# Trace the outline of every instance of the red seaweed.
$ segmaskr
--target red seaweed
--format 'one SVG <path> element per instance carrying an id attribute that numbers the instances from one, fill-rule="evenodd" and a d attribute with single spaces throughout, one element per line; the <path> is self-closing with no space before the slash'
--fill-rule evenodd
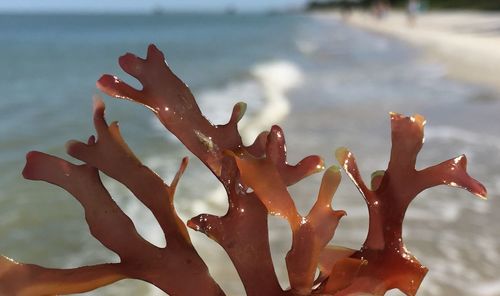
<path id="1" fill-rule="evenodd" d="M 367 187 L 361 177 L 353 154 L 345 148 L 341 148 L 336 151 L 336 157 L 356 186 L 366 201 L 369 212 L 369 228 L 367 237 L 361 249 L 350 257 L 368 261 L 360 269 L 359 273 L 351 286 L 339 292 L 338 295 L 349 295 L 354 292 L 364 292 L 382 296 L 387 290 L 396 288 L 408 295 L 415 295 L 425 275 L 428 271 L 405 247 L 402 235 L 402 228 L 405 213 L 410 203 L 419 193 L 428 188 L 440 185 L 446 185 L 463 188 L 481 198 L 486 198 L 486 190 L 483 185 L 469 176 L 466 171 L 467 163 L 466 157 L 462 155 L 419 171 L 415 169 L 417 156 L 424 143 L 423 131 L 426 120 L 420 115 L 405 117 L 399 114 L 391 113 L 392 147 L 388 168 L 384 171 L 377 171 L 372 174 L 371 189 Z"/>
<path id="2" fill-rule="evenodd" d="M 467 160 L 463 155 L 422 170 L 415 170 L 416 157 L 423 144 L 424 117 L 418 115 L 407 117 L 391 113 L 392 147 L 388 169 L 373 173 L 370 190 L 361 178 L 353 153 L 345 148 L 337 149 L 337 159 L 366 201 L 369 212 L 369 230 L 363 245 L 358 251 L 330 244 L 341 218 L 347 213 L 332 208 L 332 199 L 342 177 L 338 167 L 332 166 L 325 170 L 314 205 L 306 216 L 300 215 L 287 187 L 325 168 L 320 156 L 308 156 L 295 165 L 288 165 L 284 133 L 277 125 L 261 133 L 250 146 L 243 145 L 237 126 L 246 109 L 244 102 L 236 104 L 226 125 L 213 125 L 202 113 L 189 89 L 169 68 L 161 51 L 151 44 L 145 60 L 129 53 L 119 58 L 121 68 L 142 83 L 142 90 L 135 89 L 114 76 L 104 74 L 97 83 L 98 88 L 110 96 L 134 101 L 151 109 L 162 124 L 205 164 L 226 189 L 229 205 L 228 212 L 220 217 L 204 213 L 189 220 L 187 226 L 205 234 L 224 248 L 239 274 L 247 295 L 351 295 L 361 293 L 384 295 L 386 291 L 397 288 L 407 295 L 415 295 L 428 270 L 406 248 L 403 241 L 402 228 L 405 213 L 412 200 L 423 190 L 441 184 L 463 188 L 482 198 L 486 196 L 486 189 L 466 173 Z M 128 278 L 149 282 L 170 295 L 225 295 L 210 275 L 207 267 L 192 245 L 186 226 L 176 213 L 173 201 L 176 187 L 188 164 L 187 157 L 182 160 L 177 174 L 169 186 L 161 178 L 139 161 L 121 136 L 117 122 L 108 124 L 104 117 L 104 103 L 98 98 L 94 103 L 94 124 L 97 136 L 91 136 L 86 143 L 71 140 L 67 145 L 67 153 L 84 164 L 76 165 L 58 157 L 39 152 L 29 152 L 23 175 L 26 179 L 47 181 L 64 189 L 74 196 L 83 207 L 91 234 L 107 248 L 119 255 L 120 262 L 68 269 L 52 269 L 30 264 L 22 264 L 0 256 L 0 295 L 45 295 L 82 293 Z M 99 171 L 125 185 L 152 213 L 163 231 L 167 243 L 165 247 L 157 247 L 143 238 L 137 231 L 132 221 L 118 206 L 102 183 Z M 275 273 L 269 245 L 268 220 L 270 214 L 286 219 L 292 232 L 292 246 L 285 258 L 290 284 L 288 289 L 282 290 Z"/>

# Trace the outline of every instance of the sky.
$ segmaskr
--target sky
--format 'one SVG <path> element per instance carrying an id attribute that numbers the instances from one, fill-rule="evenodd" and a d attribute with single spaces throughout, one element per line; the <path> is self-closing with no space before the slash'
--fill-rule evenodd
<path id="1" fill-rule="evenodd" d="M 0 0 L 0 11 L 7 12 L 148 12 L 158 8 L 176 11 L 220 11 L 229 8 L 235 8 L 239 10 L 255 10 L 286 9 L 292 7 L 297 7 L 304 4 L 307 0 L 13 0 Z"/>

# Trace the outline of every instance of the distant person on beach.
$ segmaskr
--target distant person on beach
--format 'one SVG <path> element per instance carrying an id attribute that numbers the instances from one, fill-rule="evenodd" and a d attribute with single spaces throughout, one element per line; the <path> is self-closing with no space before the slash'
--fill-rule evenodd
<path id="1" fill-rule="evenodd" d="M 372 9 L 373 15 L 378 19 L 383 19 L 387 14 L 389 10 L 390 6 L 388 2 L 384 0 L 378 0 L 373 4 Z"/>
<path id="2" fill-rule="evenodd" d="M 416 20 L 417 16 L 420 11 L 421 7 L 421 2 L 418 0 L 410 0 L 408 1 L 407 10 L 408 22 L 410 26 L 414 26 L 416 24 Z"/>

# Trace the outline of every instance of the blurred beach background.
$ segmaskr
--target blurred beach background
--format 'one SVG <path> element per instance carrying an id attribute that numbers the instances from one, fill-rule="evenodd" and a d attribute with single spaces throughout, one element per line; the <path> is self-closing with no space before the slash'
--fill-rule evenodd
<path id="1" fill-rule="evenodd" d="M 390 126 L 388 113 L 392 111 L 410 115 L 418 113 L 427 117 L 426 142 L 418 160 L 419 169 L 465 153 L 468 157 L 470 174 L 485 184 L 489 191 L 489 201 L 482 201 L 460 189 L 441 187 L 425 191 L 413 203 L 406 215 L 404 236 L 408 249 L 430 269 L 418 295 L 500 295 L 500 136 L 500 12 L 470 9 L 499 9 L 498 1 L 486 1 L 493 5 L 469 7 L 459 1 L 427 1 L 409 18 L 404 3 L 396 3 L 379 11 L 379 3 L 341 3 L 334 1 L 272 1 L 242 5 L 243 1 L 215 1 L 213 5 L 192 2 L 188 5 L 169 6 L 169 1 L 146 1 L 142 4 L 116 7 L 115 1 L 88 1 L 66 6 L 60 1 L 31 2 L 27 0 L 0 5 L 0 253 L 17 260 L 52 267 L 73 267 L 104 262 L 115 262 L 119 259 L 90 235 L 80 206 L 69 194 L 50 184 L 23 180 L 21 173 L 27 151 L 37 150 L 65 157 L 64 144 L 69 139 L 83 140 L 94 133 L 91 120 L 91 97 L 98 92 L 94 82 L 104 73 L 115 74 L 133 84 L 138 85 L 118 68 L 117 58 L 128 51 L 144 57 L 148 43 L 155 43 L 165 54 L 169 65 L 191 88 L 208 118 L 215 123 L 227 122 L 234 102 L 245 101 L 249 106 L 243 128 L 247 142 L 259 131 L 278 123 L 284 128 L 288 146 L 289 161 L 294 164 L 308 154 L 322 155 L 327 165 L 336 164 L 332 151 L 346 145 L 356 156 L 363 175 L 367 180 L 372 172 L 386 167 L 390 150 Z M 108 121 L 118 120 L 125 138 L 141 160 L 170 182 L 183 156 L 191 154 L 161 126 L 148 110 L 132 103 L 106 98 Z M 215 178 L 192 156 L 176 197 L 176 208 L 184 220 L 204 212 L 224 215 L 227 204 Z M 342 184 L 333 201 L 334 208 L 347 210 L 348 215 L 342 219 L 332 243 L 354 248 L 360 247 L 366 235 L 368 218 L 364 201 L 344 173 Z M 244 295 L 244 290 L 233 267 L 221 248 L 200 233 L 190 232 L 196 247 L 228 295 Z M 162 245 L 160 231 L 152 217 L 122 185 L 106 178 L 106 185 L 124 211 L 132 217 L 142 235 L 156 244 Z M 290 232 L 283 220 L 270 216 L 270 235 L 276 268 L 283 286 L 287 285 L 284 257 L 290 246 Z M 165 295 L 160 291 L 143 282 L 128 280 L 84 295 Z M 289 188 L 303 214 L 312 206 L 321 179 L 319 174 Z"/>

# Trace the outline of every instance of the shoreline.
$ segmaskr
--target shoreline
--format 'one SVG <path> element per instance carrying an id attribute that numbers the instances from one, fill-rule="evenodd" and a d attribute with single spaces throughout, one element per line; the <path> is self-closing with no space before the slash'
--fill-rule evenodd
<path id="1" fill-rule="evenodd" d="M 471 83 L 484 86 L 500 93 L 500 13 L 477 12 L 467 11 L 431 11 L 418 16 L 415 25 L 411 26 L 408 21 L 405 13 L 401 11 L 390 11 L 383 19 L 378 19 L 366 12 L 358 11 L 353 12 L 348 18 L 342 18 L 339 13 L 332 11 L 330 12 L 314 12 L 319 17 L 342 19 L 348 24 L 365 30 L 390 36 L 406 42 L 423 50 L 425 59 L 443 64 L 446 68 L 449 77 Z"/>

